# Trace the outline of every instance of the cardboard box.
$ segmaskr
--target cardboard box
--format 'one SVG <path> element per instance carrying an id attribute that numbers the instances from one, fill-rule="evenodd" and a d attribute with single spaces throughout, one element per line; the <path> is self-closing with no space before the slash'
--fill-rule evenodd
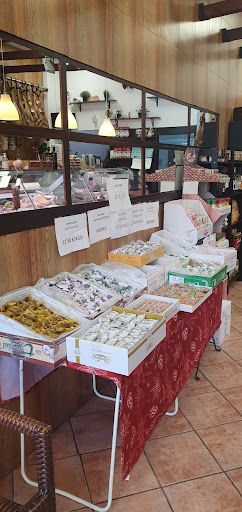
<path id="1" fill-rule="evenodd" d="M 215 288 L 223 281 L 227 278 L 227 267 L 225 266 L 218 272 L 211 277 L 191 275 L 187 274 L 183 274 L 182 272 L 170 271 L 168 273 L 168 281 L 174 284 L 189 283 L 196 285 Z"/>
<path id="2" fill-rule="evenodd" d="M 151 294 L 165 283 L 165 269 L 162 267 L 156 266 L 149 264 L 139 268 L 146 274 L 147 278 L 147 286 L 146 286 L 148 294 Z"/>
<path id="3" fill-rule="evenodd" d="M 201 239 L 213 233 L 213 225 L 205 209 L 202 204 L 199 200 L 186 199 L 182 200 L 171 201 L 164 204 L 164 229 L 171 232 L 184 239 L 185 241 L 195 245 L 199 239 Z M 200 215 L 207 218 L 207 226 L 196 229 L 185 211 L 185 208 L 190 208 L 195 210 Z"/>
<path id="4" fill-rule="evenodd" d="M 231 301 L 225 300 L 222 301 L 221 321 L 221 325 L 214 335 L 214 337 L 216 345 L 220 346 L 230 333 L 231 319 Z"/>
<path id="5" fill-rule="evenodd" d="M 191 256 L 205 261 L 214 261 L 222 264 L 227 266 L 227 273 L 236 268 L 237 255 L 237 251 L 233 248 L 229 248 L 225 249 L 220 247 L 216 247 L 214 248 L 206 245 L 202 245 L 195 248 L 194 252 L 191 252 Z"/>
<path id="6" fill-rule="evenodd" d="M 137 308 L 145 299 L 164 302 L 167 302 L 167 309 L 161 314 L 166 316 L 166 322 L 167 322 L 180 311 L 180 301 L 177 299 L 146 294 L 144 294 L 144 295 L 138 298 L 128 306 L 132 309 L 137 309 Z"/>
<path id="7" fill-rule="evenodd" d="M 55 366 L 61 362 L 66 358 L 66 337 L 70 332 L 63 334 L 59 338 L 55 339 L 42 335 L 32 330 L 26 326 L 0 313 L 0 354 L 25 359 L 38 364 L 44 363 L 49 366 Z M 48 308 L 56 313 L 74 320 L 80 325 L 72 332 L 74 332 L 82 327 L 87 326 L 87 330 L 91 322 L 74 310 L 56 301 L 40 292 L 32 287 L 26 287 L 5 295 L 0 298 L 0 307 L 8 301 L 15 301 L 22 300 L 26 297 L 31 294 L 35 300 L 39 300 Z"/>
<path id="8" fill-rule="evenodd" d="M 66 340 L 67 350 L 67 360 L 76 363 L 81 364 L 100 369 L 125 375 L 130 375 L 133 371 L 153 350 L 166 336 L 166 317 L 161 315 L 157 315 L 146 313 L 146 318 L 154 318 L 159 320 L 153 330 L 147 333 L 129 350 L 122 348 L 87 340 L 81 337 L 88 329 L 82 329 L 76 332 L 74 336 L 68 336 Z M 134 313 L 138 315 L 143 313 L 135 310 L 124 308 L 112 307 L 113 311 Z M 98 321 L 95 319 L 92 325 Z M 106 312 L 101 316 L 104 316 L 108 313 Z"/>
<path id="9" fill-rule="evenodd" d="M 208 298 L 212 293 L 212 288 L 209 288 L 209 290 L 196 304 L 192 306 L 193 305 L 182 304 L 184 303 L 180 302 L 180 311 L 189 312 L 187 313 L 192 313 Z M 158 296 L 163 300 L 167 299 L 167 297 L 164 297 L 161 295 Z"/>
<path id="10" fill-rule="evenodd" d="M 164 254 L 164 250 L 163 246 L 162 246 L 153 250 L 142 255 L 136 255 L 120 254 L 112 252 L 108 253 L 108 260 L 111 261 L 115 261 L 129 265 L 139 267 L 143 266 L 163 256 Z"/>

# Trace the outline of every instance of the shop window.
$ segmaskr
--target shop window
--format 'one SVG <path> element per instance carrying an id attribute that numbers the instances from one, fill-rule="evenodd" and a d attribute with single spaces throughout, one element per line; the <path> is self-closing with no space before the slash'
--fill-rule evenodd
<path id="1" fill-rule="evenodd" d="M 2 214 L 61 206 L 65 205 L 64 196 L 63 170 L 62 157 L 62 144 L 57 140 L 47 140 L 25 137 L 7 137 L 0 134 L 0 151 L 2 160 L 0 174 L 0 213 Z"/>

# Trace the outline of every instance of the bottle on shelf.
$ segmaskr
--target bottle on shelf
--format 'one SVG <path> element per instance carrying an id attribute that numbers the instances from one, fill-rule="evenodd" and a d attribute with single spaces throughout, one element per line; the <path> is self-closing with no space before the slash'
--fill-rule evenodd
<path id="1" fill-rule="evenodd" d="M 52 155 L 53 165 L 53 169 L 56 170 L 57 168 L 57 154 L 55 150 L 55 146 L 53 146 Z"/>
<path id="2" fill-rule="evenodd" d="M 9 163 L 6 153 L 3 153 L 2 162 L 2 169 L 7 170 L 9 170 Z"/>

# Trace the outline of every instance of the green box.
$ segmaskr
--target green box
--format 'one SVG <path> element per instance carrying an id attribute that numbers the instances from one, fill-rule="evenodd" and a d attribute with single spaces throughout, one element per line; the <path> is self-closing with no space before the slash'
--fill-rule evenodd
<path id="1" fill-rule="evenodd" d="M 168 281 L 174 284 L 189 283 L 206 287 L 210 287 L 215 288 L 223 281 L 227 278 L 227 266 L 224 266 L 222 269 L 211 277 L 200 276 L 184 274 L 182 272 L 170 271 L 168 273 Z"/>

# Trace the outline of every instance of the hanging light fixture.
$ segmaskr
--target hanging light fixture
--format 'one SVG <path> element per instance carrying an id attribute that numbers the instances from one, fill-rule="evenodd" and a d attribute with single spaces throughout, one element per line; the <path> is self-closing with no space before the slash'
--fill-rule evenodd
<path id="1" fill-rule="evenodd" d="M 111 121 L 109 117 L 108 116 L 108 111 L 107 96 L 107 92 L 106 95 L 106 116 L 99 130 L 99 135 L 104 136 L 109 136 L 111 137 L 116 136 L 116 133 Z M 106 80 L 106 92 L 107 90 L 107 78 Z"/>
<path id="2" fill-rule="evenodd" d="M 0 96 L 0 121 L 18 121 L 19 119 L 19 114 L 16 107 L 12 101 L 10 95 L 6 94 L 5 82 L 4 63 L 3 50 L 2 37 L 1 40 L 1 56 L 2 60 L 3 78 L 3 91 L 4 91 Z"/>
<path id="3" fill-rule="evenodd" d="M 77 122 L 74 115 L 72 113 L 69 107 L 67 111 L 68 121 L 68 129 L 77 129 L 78 127 Z M 57 116 L 55 122 L 55 128 L 61 128 L 62 126 L 62 120 L 61 111 Z"/>

